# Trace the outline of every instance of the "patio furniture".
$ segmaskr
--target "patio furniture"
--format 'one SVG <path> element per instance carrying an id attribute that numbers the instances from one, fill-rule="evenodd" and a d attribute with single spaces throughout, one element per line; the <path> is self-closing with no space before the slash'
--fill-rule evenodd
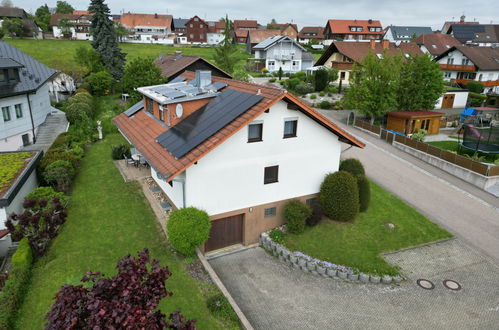
<path id="1" fill-rule="evenodd" d="M 127 167 L 129 165 L 135 165 L 135 161 L 133 159 L 129 158 L 125 155 L 123 155 L 124 158 L 126 162 Z"/>
<path id="2" fill-rule="evenodd" d="M 140 154 L 132 154 L 131 157 L 134 162 L 134 164 L 137 168 L 138 167 L 140 163 L 139 164 L 140 160 Z"/>

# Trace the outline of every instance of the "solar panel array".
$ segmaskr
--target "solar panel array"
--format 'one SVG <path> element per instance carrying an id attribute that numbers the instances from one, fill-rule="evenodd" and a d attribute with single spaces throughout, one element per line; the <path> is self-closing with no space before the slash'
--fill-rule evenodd
<path id="1" fill-rule="evenodd" d="M 482 25 L 457 25 L 457 24 L 452 26 L 454 37 L 458 39 L 473 39 L 476 37 L 476 33 L 481 33 L 485 32 L 485 27 Z"/>
<path id="2" fill-rule="evenodd" d="M 193 149 L 238 117 L 250 108 L 262 100 L 262 96 L 230 89 L 224 91 L 214 99 L 202 108 L 187 117 L 179 123 L 160 135 L 156 140 L 160 144 L 177 158 L 181 158 Z"/>

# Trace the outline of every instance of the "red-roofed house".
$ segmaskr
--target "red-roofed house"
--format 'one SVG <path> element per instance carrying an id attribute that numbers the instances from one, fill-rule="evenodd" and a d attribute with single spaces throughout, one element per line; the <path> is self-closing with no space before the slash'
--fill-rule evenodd
<path id="1" fill-rule="evenodd" d="M 298 35 L 298 40 L 299 42 L 304 44 L 308 43 L 312 40 L 315 40 L 321 44 L 324 38 L 324 28 L 322 27 L 312 27 L 308 26 L 310 27 L 303 27 L 300 31 Z"/>
<path id="2" fill-rule="evenodd" d="M 151 175 L 163 191 L 174 209 L 192 206 L 205 210 L 212 218 L 210 237 L 204 246 L 205 252 L 236 244 L 246 245 L 256 243 L 261 232 L 277 227 L 284 223 L 283 208 L 286 202 L 295 198 L 313 205 L 325 174 L 338 170 L 342 142 L 362 148 L 364 144 L 289 93 L 284 90 L 211 76 L 208 71 L 184 72 L 176 82 L 165 85 L 137 88 L 145 99 L 112 120 L 120 131 L 138 150 L 151 166 Z"/>
<path id="3" fill-rule="evenodd" d="M 250 30 L 257 30 L 259 26 L 257 21 L 255 20 L 234 20 L 233 23 L 233 28 L 232 32 L 233 40 L 234 43 L 243 43 L 241 44 L 247 43 L 247 31 Z"/>
<path id="4" fill-rule="evenodd" d="M 216 45 L 221 43 L 224 39 L 224 35 L 226 24 L 225 22 L 212 21 L 208 21 L 207 43 L 211 45 Z"/>
<path id="5" fill-rule="evenodd" d="M 328 45 L 335 41 L 365 41 L 382 39 L 384 33 L 381 24 L 379 20 L 338 20 L 332 19 L 329 20 L 324 30 L 324 44 Z"/>
<path id="6" fill-rule="evenodd" d="M 420 48 L 424 53 L 429 53 L 433 57 L 438 56 L 452 47 L 462 45 L 459 41 L 449 34 L 433 33 L 431 34 L 425 34 L 418 36 L 415 40 L 415 42 Z"/>
<path id="7" fill-rule="evenodd" d="M 172 31 L 173 29 L 173 18 L 171 15 L 151 14 L 146 14 L 126 13 L 121 15 L 119 21 L 130 33 L 124 40 L 125 42 L 140 43 L 149 43 L 170 44 L 174 44 L 175 36 Z"/>
<path id="8" fill-rule="evenodd" d="M 207 37 L 208 31 L 208 23 L 203 20 L 197 15 L 188 20 L 185 24 L 187 33 L 187 41 L 194 44 L 207 43 L 208 35 Z"/>
<path id="9" fill-rule="evenodd" d="M 53 36 L 56 38 L 69 38 L 77 40 L 92 40 L 89 29 L 91 22 L 91 15 L 86 11 L 76 10 L 71 14 L 51 14 L 50 25 L 52 26 Z M 70 27 L 65 27 L 61 24 L 66 20 L 73 25 Z"/>

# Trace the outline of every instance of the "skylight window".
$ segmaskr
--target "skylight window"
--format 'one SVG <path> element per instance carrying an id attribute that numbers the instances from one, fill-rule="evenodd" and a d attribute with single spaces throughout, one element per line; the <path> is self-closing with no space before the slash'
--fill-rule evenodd
<path id="1" fill-rule="evenodd" d="M 437 46 L 433 44 L 432 46 L 435 50 L 437 47 Z"/>

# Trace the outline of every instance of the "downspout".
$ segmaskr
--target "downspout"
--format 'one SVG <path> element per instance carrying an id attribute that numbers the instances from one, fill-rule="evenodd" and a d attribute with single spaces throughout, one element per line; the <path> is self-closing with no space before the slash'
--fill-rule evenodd
<path id="1" fill-rule="evenodd" d="M 32 127 L 33 140 L 33 144 L 37 143 L 36 142 L 35 128 L 34 123 L 32 111 L 31 104 L 29 96 L 29 93 L 26 94 L 27 97 L 28 105 L 30 116 Z"/>
<path id="2" fill-rule="evenodd" d="M 185 180 L 182 180 L 181 182 L 182 186 L 183 198 L 183 208 L 186 208 L 186 199 L 185 184 Z"/>

